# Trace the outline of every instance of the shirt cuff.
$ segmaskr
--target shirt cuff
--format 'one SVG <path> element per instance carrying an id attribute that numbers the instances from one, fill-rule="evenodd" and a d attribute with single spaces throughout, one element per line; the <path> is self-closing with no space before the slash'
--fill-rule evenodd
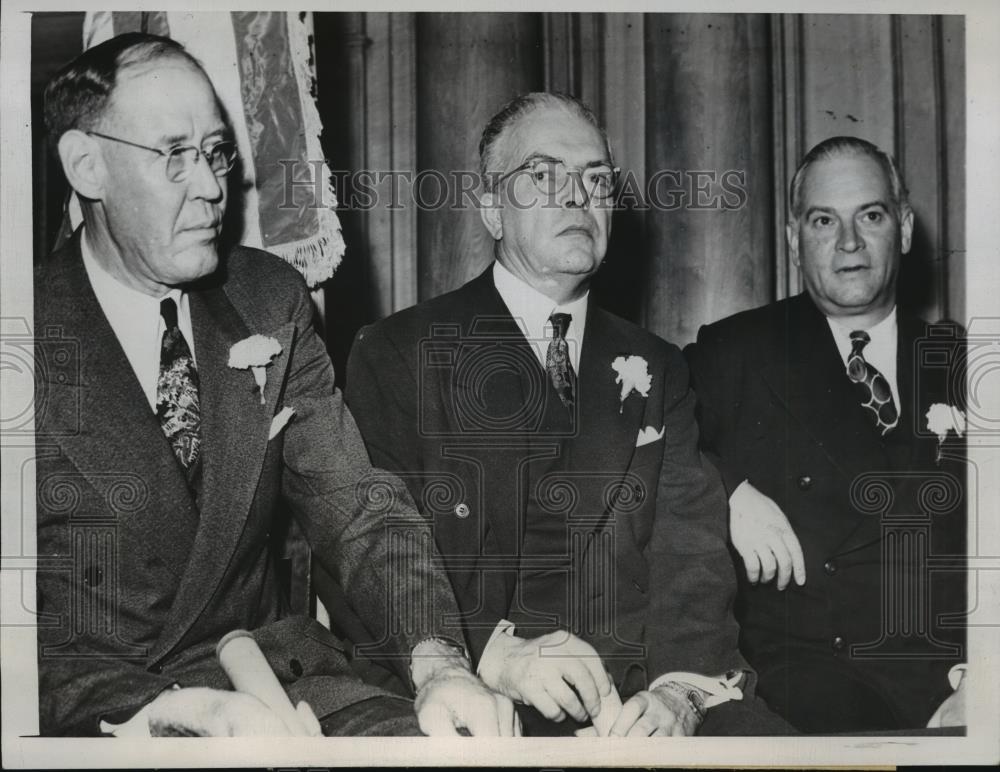
<path id="1" fill-rule="evenodd" d="M 149 728 L 148 717 L 152 701 L 143 707 L 128 720 L 119 724 L 114 724 L 102 719 L 99 724 L 100 731 L 104 734 L 108 734 L 118 737 L 127 737 L 148 738 L 152 736 Z M 169 689 L 177 690 L 182 687 L 174 682 Z"/>
<path id="2" fill-rule="evenodd" d="M 649 692 L 657 687 L 671 682 L 682 684 L 699 689 L 705 694 L 704 705 L 706 709 L 734 700 L 739 701 L 743 699 L 742 684 L 745 678 L 745 672 L 740 670 L 730 672 L 718 677 L 714 677 L 688 672 L 673 672 L 662 675 L 657 678 L 648 686 Z"/>
<path id="3" fill-rule="evenodd" d="M 459 666 L 468 672 L 472 670 L 468 652 L 464 644 L 447 636 L 431 636 L 418 642 L 411 650 L 409 672 L 412 689 L 415 693 L 426 683 L 444 666 Z"/>
<path id="4" fill-rule="evenodd" d="M 485 664 L 488 667 L 493 657 L 497 656 L 498 649 L 493 645 L 497 638 L 501 636 L 515 637 L 515 624 L 505 619 L 501 619 L 495 627 L 482 652 L 476 672 L 477 676 L 481 674 Z"/>
<path id="5" fill-rule="evenodd" d="M 968 667 L 968 663 L 960 663 L 951 668 L 948 673 L 948 680 L 953 691 L 958 689 L 966 674 Z"/>

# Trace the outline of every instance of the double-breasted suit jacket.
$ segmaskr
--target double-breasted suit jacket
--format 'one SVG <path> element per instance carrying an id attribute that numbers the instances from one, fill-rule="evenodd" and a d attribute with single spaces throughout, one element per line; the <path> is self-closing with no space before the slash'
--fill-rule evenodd
<path id="1" fill-rule="evenodd" d="M 595 646 L 625 698 L 664 672 L 679 670 L 716 674 L 746 666 L 735 647 L 738 633 L 730 611 L 736 581 L 725 543 L 725 503 L 717 472 L 699 452 L 687 368 L 678 348 L 590 303 L 571 409 L 564 407 L 525 335 L 496 291 L 491 268 L 460 289 L 398 313 L 359 332 L 349 358 L 346 394 L 374 463 L 399 474 L 434 527 L 435 537 L 451 579 L 476 660 L 500 619 L 511 619 L 523 638 L 567 628 Z M 643 359 L 651 379 L 647 391 L 641 382 L 624 397 L 613 364 L 618 357 Z"/>
<path id="2" fill-rule="evenodd" d="M 942 442 L 927 426 L 926 413 L 934 403 L 962 406 L 961 345 L 953 326 L 932 326 L 899 312 L 897 374 L 900 403 L 900 423 L 883 439 L 847 375 L 828 323 L 806 294 L 704 326 L 688 351 L 704 448 L 717 463 L 730 494 L 744 479 L 778 503 L 804 549 L 807 583 L 778 592 L 773 583 L 752 586 L 742 578 L 737 606 L 742 650 L 759 674 L 759 692 L 779 714 L 806 731 L 834 731 L 923 726 L 950 689 L 945 673 L 963 656 L 965 480 L 962 444 L 953 432 Z"/>
<path id="3" fill-rule="evenodd" d="M 122 721 L 171 685 L 232 688 L 215 659 L 214 646 L 223 634 L 238 628 L 251 630 L 294 700 L 307 699 L 319 717 L 382 692 L 352 676 L 341 642 L 309 617 L 289 616 L 278 584 L 270 535 L 282 510 L 296 517 L 319 560 L 338 581 L 375 640 L 384 640 L 404 678 L 411 645 L 437 630 L 431 613 L 405 615 L 409 607 L 454 614 L 454 599 L 443 573 L 433 571 L 428 551 L 410 552 L 405 539 L 394 548 L 394 559 L 408 567 L 405 582 L 391 576 L 385 510 L 366 501 L 364 482 L 371 469 L 358 431 L 335 386 L 331 363 L 312 325 L 312 306 L 303 281 L 291 267 L 265 252 L 234 247 L 215 274 L 189 290 L 201 403 L 202 485 L 197 501 L 94 294 L 81 261 L 78 235 L 36 270 L 38 578 L 41 727 L 43 733 L 98 734 L 100 720 Z M 250 371 L 227 366 L 230 347 L 253 333 L 274 337 L 282 349 L 268 368 L 262 395 Z M 423 528 L 404 487 L 381 474 L 379 486 L 395 485 L 396 521 Z M 295 413 L 280 431 L 272 421 L 286 407 Z"/>

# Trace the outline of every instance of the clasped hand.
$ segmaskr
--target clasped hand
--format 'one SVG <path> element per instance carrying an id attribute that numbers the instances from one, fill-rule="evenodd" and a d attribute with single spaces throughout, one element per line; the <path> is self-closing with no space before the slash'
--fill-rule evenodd
<path id="1" fill-rule="evenodd" d="M 557 631 L 530 640 L 503 634 L 493 639 L 480 667 L 480 673 L 486 685 L 513 700 L 531 705 L 551 721 L 563 721 L 568 714 L 581 723 L 599 714 L 602 698 L 611 692 L 611 682 L 596 651 L 587 643 L 568 632 Z"/>

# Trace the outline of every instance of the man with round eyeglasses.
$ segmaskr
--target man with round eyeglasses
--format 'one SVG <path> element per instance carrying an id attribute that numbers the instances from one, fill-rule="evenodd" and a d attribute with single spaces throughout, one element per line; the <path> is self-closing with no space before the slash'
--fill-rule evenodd
<path id="1" fill-rule="evenodd" d="M 64 68 L 45 89 L 45 118 L 67 178 L 80 200 L 84 223 L 66 246 L 37 266 L 35 281 L 37 391 L 38 610 L 50 624 L 39 623 L 40 724 L 43 735 L 382 735 L 514 733 L 512 702 L 488 690 L 470 671 L 461 630 L 449 632 L 441 620 L 458 612 L 447 578 L 433 566 L 433 552 L 390 543 L 385 511 L 369 504 L 363 482 L 373 474 L 363 443 L 334 383 L 333 368 L 313 327 L 312 306 L 303 280 L 290 265 L 260 250 L 220 246 L 230 173 L 238 157 L 212 85 L 197 61 L 171 39 L 130 32 L 90 49 Z M 291 615 L 278 579 L 272 533 L 286 511 L 297 519 L 319 561 L 338 579 L 348 601 L 398 672 L 399 694 L 368 684 L 350 668 L 346 645 L 309 617 Z M 271 693 L 235 691 L 215 651 L 220 641 L 237 629 L 249 631 L 281 686 Z M 401 483 L 382 475 L 379 480 L 397 491 L 393 520 L 417 534 L 426 528 Z M 416 692 L 416 702 L 404 696 L 407 680 Z"/>
<path id="2" fill-rule="evenodd" d="M 678 348 L 595 306 L 588 292 L 608 248 L 617 172 L 609 144 L 592 111 L 571 96 L 534 92 L 513 99 L 488 122 L 479 145 L 483 191 L 480 216 L 494 244 L 493 261 L 479 277 L 451 292 L 396 314 L 359 332 L 349 357 L 346 395 L 374 462 L 401 475 L 425 515 L 434 520 L 434 534 L 457 596 L 479 674 L 487 685 L 516 701 L 526 735 L 597 734 L 634 737 L 725 733 L 774 734 L 789 728 L 753 697 L 753 675 L 736 649 L 737 630 L 730 609 L 736 583 L 726 546 L 725 500 L 718 474 L 699 453 L 687 369 Z"/>
<path id="3" fill-rule="evenodd" d="M 205 151 L 197 147 L 181 145 L 172 147 L 168 150 L 149 146 L 94 131 L 85 131 L 87 135 L 150 151 L 166 158 L 165 171 L 168 179 L 174 182 L 183 182 L 192 172 L 196 164 L 204 158 L 212 172 L 219 177 L 225 177 L 233 167 L 237 159 L 238 155 L 235 143 L 229 140 L 218 141 Z"/>

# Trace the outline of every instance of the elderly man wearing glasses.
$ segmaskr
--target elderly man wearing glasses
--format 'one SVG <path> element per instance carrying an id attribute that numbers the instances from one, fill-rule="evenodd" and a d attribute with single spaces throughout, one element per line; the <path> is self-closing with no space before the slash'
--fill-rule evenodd
<path id="1" fill-rule="evenodd" d="M 425 523 L 397 480 L 377 475 L 398 492 L 392 523 L 419 536 L 391 547 L 385 509 L 370 506 L 357 483 L 374 476 L 361 439 L 335 385 L 332 366 L 313 328 L 310 296 L 295 269 L 259 250 L 220 247 L 228 179 L 237 156 L 212 86 L 198 63 L 173 40 L 138 33 L 119 36 L 84 53 L 56 76 L 46 91 L 46 119 L 67 179 L 81 199 L 84 223 L 68 245 L 36 268 L 37 444 L 40 722 L 42 734 L 310 735 L 455 733 L 462 726 L 474 734 L 513 734 L 516 721 L 511 700 L 488 690 L 471 672 L 460 630 L 449 637 L 440 620 L 459 614 L 447 577 L 434 564 L 434 551 L 417 546 Z M 339 580 L 347 598 L 404 681 L 416 688 L 416 702 L 366 683 L 351 671 L 345 645 L 311 618 L 290 615 L 276 576 L 271 534 L 282 510 L 296 517 L 321 563 Z M 216 646 L 235 630 L 248 630 L 277 679 L 271 692 L 251 688 L 217 661 Z"/>
<path id="2" fill-rule="evenodd" d="M 736 577 L 726 546 L 726 502 L 717 472 L 699 453 L 687 368 L 678 348 L 596 306 L 587 292 L 607 250 L 617 172 L 605 135 L 590 109 L 564 94 L 532 93 L 513 99 L 486 125 L 479 147 L 484 188 L 480 217 L 495 242 L 494 261 L 479 277 L 450 293 L 403 311 L 359 332 L 348 365 L 347 398 L 375 464 L 399 473 L 426 516 L 433 519 L 436 542 L 450 574 L 479 673 L 486 684 L 515 700 L 527 734 L 597 733 L 630 736 L 785 732 L 789 728 L 753 698 L 753 675 L 736 649 L 737 628 L 730 612 Z"/>

